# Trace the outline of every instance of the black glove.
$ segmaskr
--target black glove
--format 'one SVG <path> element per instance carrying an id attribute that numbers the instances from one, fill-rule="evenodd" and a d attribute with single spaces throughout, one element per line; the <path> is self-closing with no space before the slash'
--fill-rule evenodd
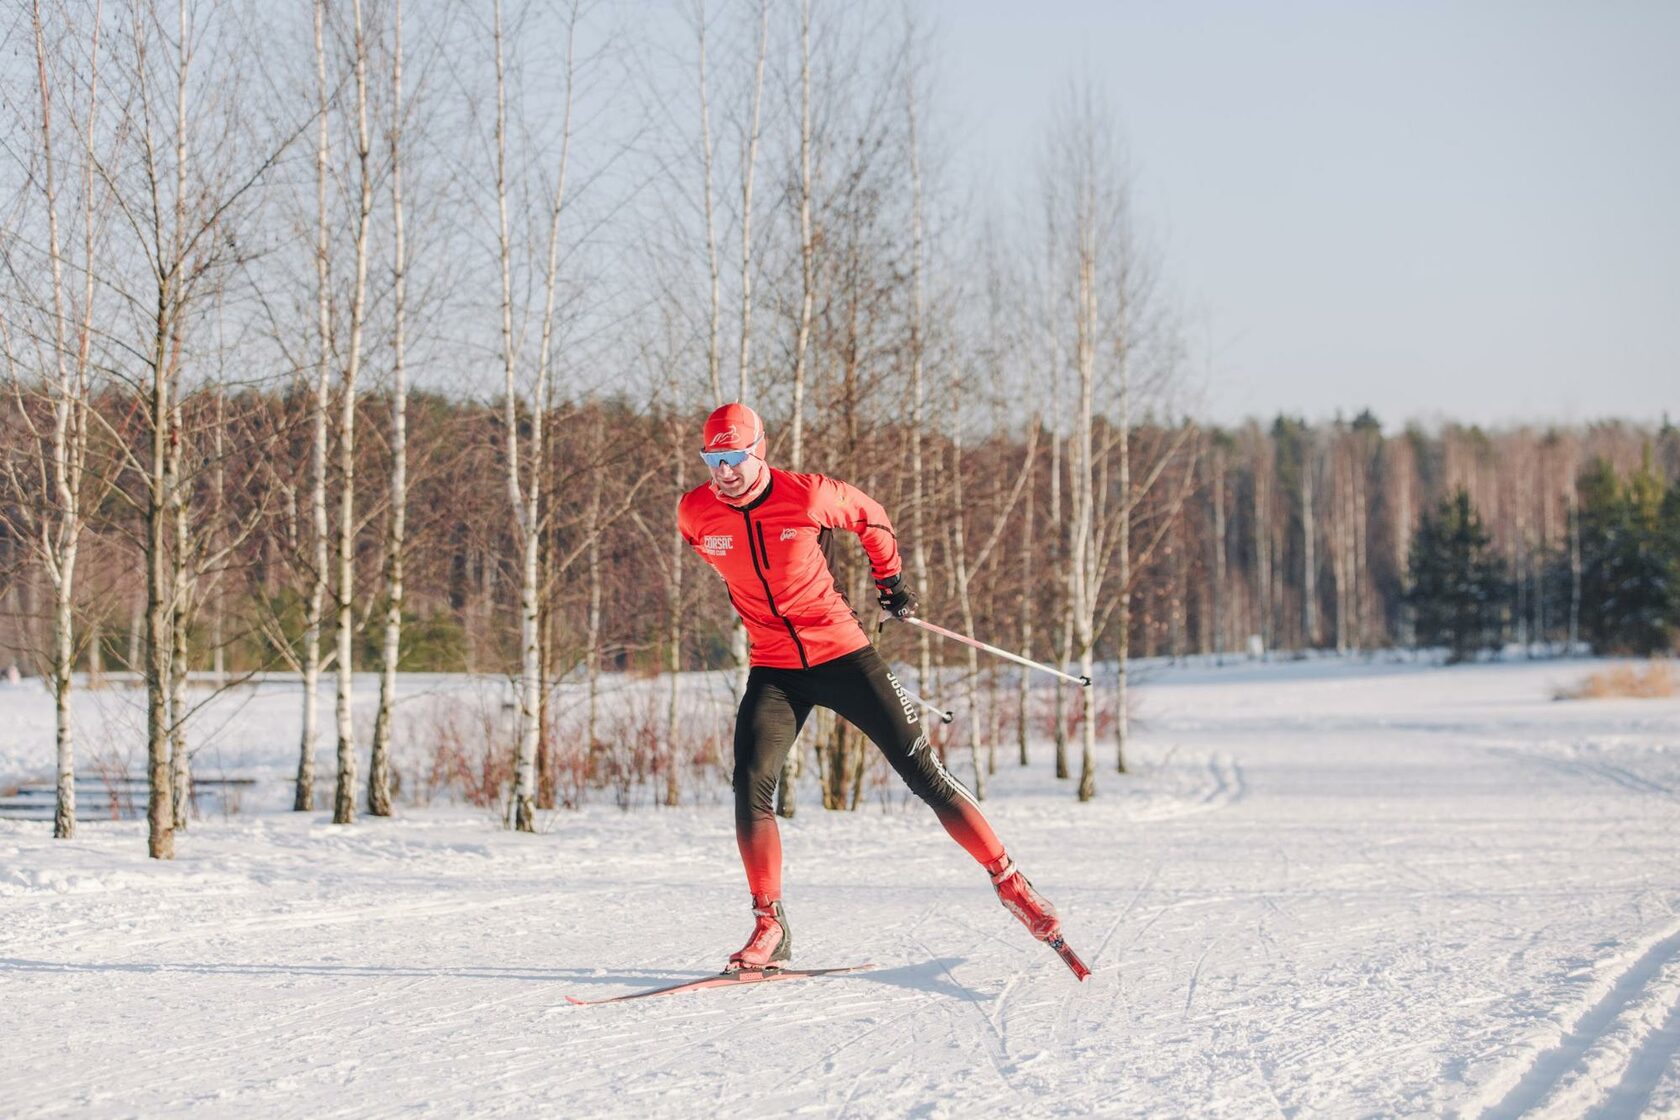
<path id="1" fill-rule="evenodd" d="M 906 619 L 915 615 L 918 605 L 917 596 L 902 584 L 902 574 L 896 574 L 886 579 L 876 581 L 879 606 L 887 613 L 901 619 Z"/>

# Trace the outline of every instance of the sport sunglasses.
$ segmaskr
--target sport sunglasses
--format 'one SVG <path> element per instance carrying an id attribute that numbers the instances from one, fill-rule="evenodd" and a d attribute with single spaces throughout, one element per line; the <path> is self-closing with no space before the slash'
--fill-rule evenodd
<path id="1" fill-rule="evenodd" d="M 755 440 L 747 449 L 716 451 L 702 451 L 701 456 L 710 469 L 722 466 L 738 467 L 751 455 L 754 448 L 758 445 L 759 441 Z"/>

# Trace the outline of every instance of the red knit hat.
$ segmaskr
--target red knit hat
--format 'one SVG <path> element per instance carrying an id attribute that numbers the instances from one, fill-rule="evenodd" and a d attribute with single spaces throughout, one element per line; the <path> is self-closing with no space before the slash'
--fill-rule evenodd
<path id="1" fill-rule="evenodd" d="M 761 419 L 753 409 L 740 402 L 724 404 L 712 412 L 705 422 L 703 433 L 703 451 L 742 450 L 752 447 L 764 437 L 764 429 Z"/>

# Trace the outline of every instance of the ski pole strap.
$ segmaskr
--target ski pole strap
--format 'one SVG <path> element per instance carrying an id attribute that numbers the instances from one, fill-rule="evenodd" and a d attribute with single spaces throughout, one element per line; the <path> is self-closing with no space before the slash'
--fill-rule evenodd
<path id="1" fill-rule="evenodd" d="M 899 620 L 906 623 L 983 651 L 988 652 L 1020 665 L 1047 673 L 1066 681 L 1085 687 L 1091 687 L 1092 681 L 1088 676 L 1068 674 L 1052 666 L 1034 661 L 1011 652 L 912 616 Z"/>

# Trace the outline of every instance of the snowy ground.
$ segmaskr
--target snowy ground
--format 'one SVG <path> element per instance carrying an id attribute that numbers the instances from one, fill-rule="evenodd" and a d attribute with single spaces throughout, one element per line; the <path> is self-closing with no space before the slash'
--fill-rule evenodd
<path id="1" fill-rule="evenodd" d="M 0 1113 L 8 1116 L 763 1115 L 1605 1115 L 1680 1115 L 1680 700 L 1552 702 L 1552 691 L 1590 671 L 1585 661 L 1440 668 L 1314 662 L 1158 671 L 1142 691 L 1132 776 L 1103 775 L 1098 801 L 1079 807 L 1040 761 L 994 775 L 986 810 L 1095 970 L 1082 987 L 996 905 L 984 878 L 923 812 L 876 805 L 856 815 L 806 809 L 783 829 L 798 962 L 812 966 L 877 962 L 871 973 L 598 1007 L 569 1007 L 563 997 L 616 994 L 714 970 L 749 927 L 728 813 L 722 804 L 622 813 L 605 804 L 553 816 L 539 837 L 505 834 L 483 810 L 435 807 L 347 827 L 256 806 L 193 823 L 172 864 L 146 861 L 138 822 L 88 823 L 74 842 L 51 842 L 44 825 L 0 822 Z M 280 685 L 223 718 L 233 769 L 286 769 L 295 701 Z M 50 768 L 50 711 L 35 691 L 0 691 L 0 775 Z"/>

